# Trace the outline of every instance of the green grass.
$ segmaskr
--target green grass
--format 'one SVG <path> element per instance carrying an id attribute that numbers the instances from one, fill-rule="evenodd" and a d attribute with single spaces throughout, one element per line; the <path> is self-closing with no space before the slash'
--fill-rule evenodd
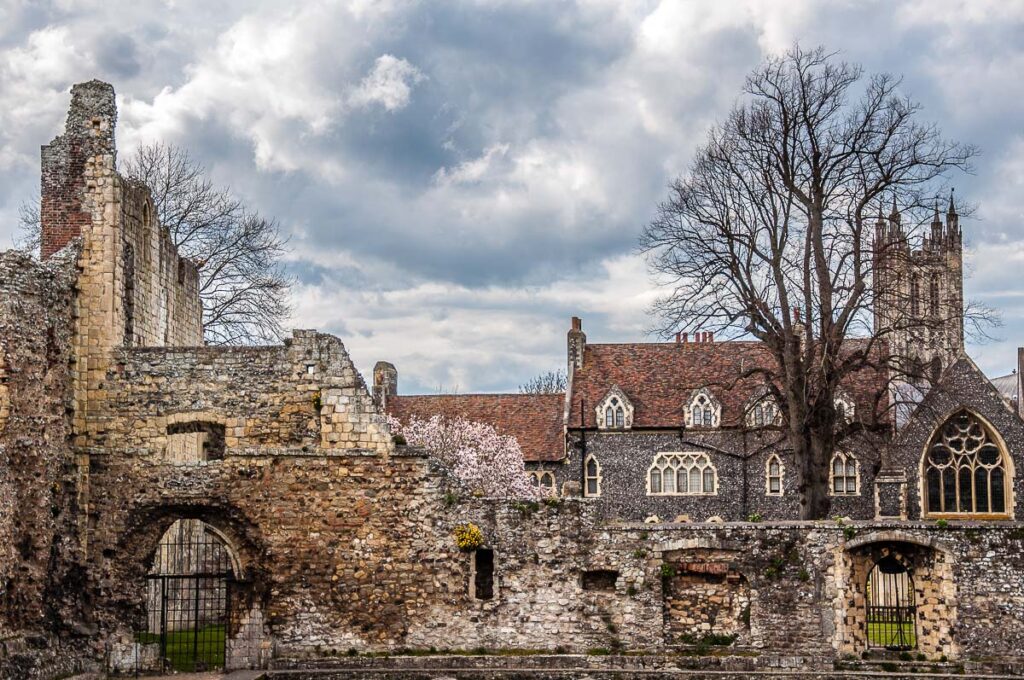
<path id="1" fill-rule="evenodd" d="M 870 644 L 877 647 L 900 647 L 912 648 L 916 647 L 916 633 L 913 621 L 900 624 L 892 623 L 869 622 L 867 626 L 867 633 Z M 902 638 L 899 634 L 902 627 Z"/>
<path id="2" fill-rule="evenodd" d="M 222 624 L 201 627 L 198 632 L 198 646 L 195 645 L 196 630 L 184 630 L 168 632 L 166 638 L 166 649 L 164 655 L 173 670 L 190 672 L 197 670 L 223 667 L 225 662 L 225 628 Z M 160 643 L 161 637 L 159 633 L 138 633 L 137 642 L 144 644 Z"/>

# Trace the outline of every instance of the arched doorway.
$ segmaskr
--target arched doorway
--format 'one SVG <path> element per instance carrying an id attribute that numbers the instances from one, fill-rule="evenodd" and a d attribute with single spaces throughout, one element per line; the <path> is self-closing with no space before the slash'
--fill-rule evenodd
<path id="1" fill-rule="evenodd" d="M 232 636 L 232 598 L 241 574 L 236 554 L 222 534 L 211 526 L 197 519 L 182 519 L 174 522 L 161 539 L 146 577 L 147 628 L 139 641 L 154 646 L 164 669 L 192 672 L 221 668 L 226 666 L 228 641 Z"/>
<path id="2" fill-rule="evenodd" d="M 911 573 L 903 563 L 890 554 L 877 561 L 867 576 L 865 587 L 867 639 L 869 647 L 897 650 L 908 650 L 917 648 L 915 592 Z"/>

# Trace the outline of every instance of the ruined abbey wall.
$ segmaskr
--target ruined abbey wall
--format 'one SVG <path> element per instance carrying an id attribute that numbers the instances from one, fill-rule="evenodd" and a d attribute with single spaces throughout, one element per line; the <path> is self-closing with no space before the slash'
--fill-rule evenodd
<path id="1" fill-rule="evenodd" d="M 70 404 L 71 366 L 77 249 L 71 248 L 43 265 L 17 250 L 0 253 L 0 678 L 8 668 L 29 678 L 60 635 L 72 642 L 75 632 L 78 576 L 73 566 L 77 550 L 77 496 L 74 459 L 69 442 L 71 431 Z M 46 663 L 58 670 L 65 666 L 51 658 Z"/>

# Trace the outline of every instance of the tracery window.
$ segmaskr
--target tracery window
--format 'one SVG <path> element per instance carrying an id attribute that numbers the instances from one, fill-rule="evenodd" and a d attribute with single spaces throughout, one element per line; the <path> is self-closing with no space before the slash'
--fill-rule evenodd
<path id="1" fill-rule="evenodd" d="M 924 470 L 926 482 L 925 513 L 932 515 L 996 515 L 1009 516 L 1008 501 L 1011 478 L 1005 453 L 997 442 L 997 437 L 974 415 L 966 411 L 961 411 L 950 418 L 935 433 L 925 455 Z"/>
<path id="2" fill-rule="evenodd" d="M 584 495 L 588 497 L 596 497 L 601 495 L 601 466 L 597 459 L 591 454 L 586 458 L 585 465 Z"/>
<path id="3" fill-rule="evenodd" d="M 694 393 L 685 409 L 685 418 L 687 427 L 703 427 L 707 428 L 718 427 L 720 423 L 721 409 L 720 404 L 707 389 L 701 389 Z"/>
<path id="4" fill-rule="evenodd" d="M 830 495 L 836 496 L 845 495 L 859 495 L 859 473 L 857 460 L 851 453 L 838 452 L 833 455 L 830 468 Z"/>
<path id="5" fill-rule="evenodd" d="M 648 495 L 715 495 L 717 491 L 717 471 L 705 453 L 659 453 L 655 458 L 648 472 Z"/>
<path id="6" fill-rule="evenodd" d="M 777 454 L 772 454 L 768 459 L 766 463 L 766 495 L 773 496 L 783 496 L 783 483 L 784 467 L 782 462 Z"/>
<path id="7" fill-rule="evenodd" d="M 554 474 L 550 471 L 541 471 L 537 470 L 529 472 L 534 486 L 537 487 L 541 494 L 545 496 L 554 496 L 556 487 Z"/>
<path id="8" fill-rule="evenodd" d="M 596 416 L 599 429 L 627 429 L 632 426 L 633 414 L 633 407 L 626 395 L 617 386 L 613 386 L 606 396 L 596 407 Z"/>
<path id="9" fill-rule="evenodd" d="M 916 318 L 920 312 L 920 282 L 918 274 L 914 274 L 911 279 L 910 290 L 910 299 L 911 315 Z"/>
<path id="10" fill-rule="evenodd" d="M 939 316 L 939 297 L 940 293 L 939 280 L 939 276 L 937 273 L 933 273 L 930 280 L 929 299 L 930 314 L 934 317 Z"/>

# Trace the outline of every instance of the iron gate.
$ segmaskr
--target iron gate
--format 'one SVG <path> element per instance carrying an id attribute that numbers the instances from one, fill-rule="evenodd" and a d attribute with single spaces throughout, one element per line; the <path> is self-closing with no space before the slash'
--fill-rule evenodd
<path id="1" fill-rule="evenodd" d="M 181 520 L 176 522 L 162 539 L 154 560 L 154 565 L 147 577 L 147 630 L 140 635 L 139 643 L 156 646 L 159 665 L 164 670 L 196 672 L 225 667 L 228 642 L 231 636 L 231 613 L 232 591 L 236 583 L 229 553 L 222 539 L 199 520 Z"/>
<path id="2" fill-rule="evenodd" d="M 916 613 L 915 598 L 912 578 L 906 567 L 890 555 L 882 558 L 869 573 L 866 585 L 866 613 L 868 646 L 896 650 L 908 650 L 917 647 L 916 632 Z"/>

